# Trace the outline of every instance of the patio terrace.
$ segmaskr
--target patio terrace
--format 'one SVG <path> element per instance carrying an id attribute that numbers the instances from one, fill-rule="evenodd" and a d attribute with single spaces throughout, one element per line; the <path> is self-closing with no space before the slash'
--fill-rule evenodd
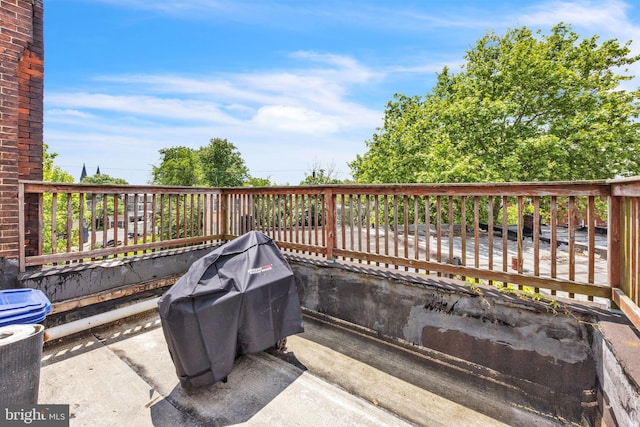
<path id="1" fill-rule="evenodd" d="M 559 183 L 511 183 L 214 189 L 59 184 L 29 181 L 42 179 L 44 61 L 43 0 L 2 2 L 3 59 L 1 152 L 3 161 L 0 201 L 3 213 L 0 241 L 3 284 L 16 285 L 15 266 L 20 266 L 16 284 L 44 289 L 54 305 L 52 317 L 63 323 L 91 312 L 116 313 L 111 309 L 150 291 L 160 292 L 174 281 L 197 255 L 250 229 L 259 229 L 274 238 L 287 256 L 317 257 L 313 264 L 295 264 L 308 311 L 329 317 L 334 326 L 346 322 L 372 342 L 390 344 L 391 352 L 378 345 L 363 357 L 365 364 L 387 373 L 382 365 L 395 369 L 390 375 L 405 381 L 398 389 L 380 381 L 381 394 L 370 382 L 354 388 L 335 377 L 323 382 L 266 353 L 239 360 L 238 376 L 277 385 L 245 396 L 242 415 L 225 414 L 212 397 L 234 401 L 231 388 L 219 385 L 189 396 L 178 389 L 164 349 L 157 341 L 158 325 L 112 325 L 110 332 L 94 329 L 92 334 L 46 345 L 41 402 L 71 403 L 75 424 L 97 425 L 245 423 L 262 424 L 348 424 L 348 414 L 371 423 L 439 425 L 471 419 L 491 425 L 488 404 L 529 397 L 524 389 L 544 391 L 535 395 L 561 413 L 566 409 L 555 390 L 544 388 L 556 384 L 578 414 L 570 423 L 640 426 L 640 376 L 638 364 L 640 233 L 640 179 Z M 372 380 L 379 374 L 353 361 L 359 359 L 346 348 L 354 336 L 331 341 L 310 339 L 312 327 L 306 336 L 291 338 L 291 352 L 313 375 L 332 371 Z M 470 372 L 459 381 L 430 384 L 418 380 L 436 376 L 446 367 L 449 373 Z M 505 413 L 495 406 L 495 418 L 514 425 L 540 424 L 515 417 L 512 404 Z M 477 407 L 466 415 L 460 406 L 438 406 L 438 398 L 420 390 L 433 391 L 451 401 Z M 429 362 L 401 371 L 400 354 Z M 582 367 L 586 386 L 575 396 L 575 377 L 561 371 L 577 372 Z M 574 350 L 555 365 L 556 356 L 539 352 L 540 339 L 546 352 Z M 394 402 L 404 397 L 418 418 L 403 413 Z M 603 226 L 608 234 L 606 248 L 595 242 Z M 555 317 L 556 302 L 572 315 Z M 266 370 L 251 370 L 265 361 L 276 363 Z M 324 353 L 323 363 L 313 364 L 308 357 Z M 493 286 L 529 293 L 525 296 L 500 291 Z M 340 354 L 347 355 L 346 369 L 338 370 Z M 540 319 L 547 322 L 547 328 L 536 329 Z M 582 365 L 571 363 L 577 353 Z M 527 374 L 514 379 L 507 374 Z M 487 388 L 501 393 L 487 395 Z"/>

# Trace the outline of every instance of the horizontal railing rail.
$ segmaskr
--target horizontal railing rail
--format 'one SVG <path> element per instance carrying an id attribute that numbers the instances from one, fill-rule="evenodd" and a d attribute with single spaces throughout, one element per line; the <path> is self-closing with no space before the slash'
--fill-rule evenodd
<path id="1" fill-rule="evenodd" d="M 62 184 L 24 181 L 20 183 L 20 199 L 25 207 L 25 199 L 37 195 L 40 221 L 37 251 L 30 242 L 31 234 L 21 214 L 21 269 L 31 266 L 100 260 L 106 257 L 121 256 L 202 243 L 220 243 L 234 238 L 250 230 L 259 230 L 273 238 L 284 251 L 461 279 L 473 283 L 484 283 L 530 292 L 534 298 L 559 296 L 578 299 L 612 301 L 640 325 L 638 286 L 640 258 L 640 178 L 608 181 L 525 183 L 342 185 L 291 187 L 250 187 L 215 189 L 203 188 Z"/>

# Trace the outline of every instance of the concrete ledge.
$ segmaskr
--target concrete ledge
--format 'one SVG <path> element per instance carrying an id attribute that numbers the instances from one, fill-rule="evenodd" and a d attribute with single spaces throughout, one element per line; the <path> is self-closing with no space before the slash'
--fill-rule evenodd
<path id="1" fill-rule="evenodd" d="M 607 313 L 597 305 L 580 305 L 573 302 L 558 313 L 546 304 L 503 293 L 492 287 L 480 286 L 474 290 L 462 282 L 435 276 L 388 270 L 366 265 L 341 262 L 332 263 L 306 257 L 288 256 L 299 285 L 302 305 L 311 310 L 371 329 L 383 337 L 402 341 L 426 350 L 437 363 L 438 369 L 448 369 L 462 381 L 483 382 L 487 390 L 498 398 L 560 420 L 579 423 L 586 419 L 596 419 L 596 367 L 591 346 L 595 334 L 598 315 Z"/>

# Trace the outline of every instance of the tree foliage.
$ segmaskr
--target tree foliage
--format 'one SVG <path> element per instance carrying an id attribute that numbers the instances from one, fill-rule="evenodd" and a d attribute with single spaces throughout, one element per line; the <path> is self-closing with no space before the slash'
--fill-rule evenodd
<path id="1" fill-rule="evenodd" d="M 158 185 L 197 186 L 225 187 L 242 186 L 245 182 L 250 180 L 249 171 L 239 151 L 234 144 L 226 139 L 212 138 L 208 145 L 195 149 L 180 146 L 160 149 L 161 161 L 159 166 L 153 166 L 151 183 Z M 264 180 L 253 178 L 253 182 L 264 184 Z"/>
<path id="2" fill-rule="evenodd" d="M 273 185 L 270 180 L 270 177 L 264 178 L 252 177 L 251 175 L 244 184 L 244 186 L 257 187 L 268 187 Z"/>
<path id="3" fill-rule="evenodd" d="M 425 97 L 397 95 L 387 106 L 383 125 L 367 144 L 368 151 L 350 164 L 354 178 L 363 183 L 416 182 L 541 181 L 600 179 L 640 173 L 640 164 L 636 153 L 640 150 L 638 90 L 624 90 L 620 85 L 632 77 L 625 75 L 625 67 L 640 59 L 629 55 L 629 43 L 621 46 L 616 39 L 599 42 L 598 35 L 583 40 L 567 26 L 559 24 L 546 36 L 525 27 L 509 30 L 502 37 L 488 32 L 465 56 L 466 62 L 461 73 L 453 74 L 446 67 L 438 74 L 436 86 Z"/>
<path id="4" fill-rule="evenodd" d="M 210 186 L 217 187 L 233 187 L 242 186 L 243 182 L 249 178 L 249 171 L 239 151 L 234 144 L 225 139 L 213 138 L 207 146 L 201 147 L 198 151 L 205 182 Z"/>
<path id="5" fill-rule="evenodd" d="M 53 198 L 52 193 L 47 192 L 43 194 L 43 204 L 42 208 L 43 212 L 43 254 L 54 253 L 53 242 L 53 232 L 56 236 L 56 244 L 55 252 L 61 252 L 66 250 L 67 242 L 67 238 L 71 237 L 74 242 L 77 237 L 78 229 L 74 226 L 72 236 L 66 236 L 67 216 L 67 197 L 71 197 L 72 208 L 72 212 L 78 212 L 79 206 L 79 197 L 77 194 L 71 195 L 64 193 L 58 195 L 56 201 L 57 210 L 56 208 L 55 222 L 53 216 Z M 75 178 L 55 164 L 54 163 L 57 153 L 52 153 L 48 151 L 48 145 L 43 143 L 43 181 L 47 182 L 66 183 L 73 183 Z M 72 220 L 77 221 L 77 214 Z"/>
<path id="6" fill-rule="evenodd" d="M 196 152 L 192 149 L 182 146 L 159 149 L 162 159 L 160 166 L 152 166 L 152 182 L 159 185 L 182 186 L 195 186 L 203 184 L 203 177 L 200 162 Z"/>
<path id="7" fill-rule="evenodd" d="M 82 179 L 81 183 L 85 184 L 108 185 L 128 185 L 128 183 L 125 179 L 121 178 L 112 177 L 106 174 L 101 173 L 91 176 L 87 176 Z"/>

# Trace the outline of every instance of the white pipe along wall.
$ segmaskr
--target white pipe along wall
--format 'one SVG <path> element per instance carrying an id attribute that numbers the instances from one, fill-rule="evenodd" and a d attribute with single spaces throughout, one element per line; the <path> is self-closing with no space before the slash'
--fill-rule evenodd
<path id="1" fill-rule="evenodd" d="M 50 328 L 45 331 L 45 341 L 54 340 L 93 328 L 107 324 L 121 319 L 148 311 L 157 308 L 159 297 L 103 313 L 56 326 Z"/>

